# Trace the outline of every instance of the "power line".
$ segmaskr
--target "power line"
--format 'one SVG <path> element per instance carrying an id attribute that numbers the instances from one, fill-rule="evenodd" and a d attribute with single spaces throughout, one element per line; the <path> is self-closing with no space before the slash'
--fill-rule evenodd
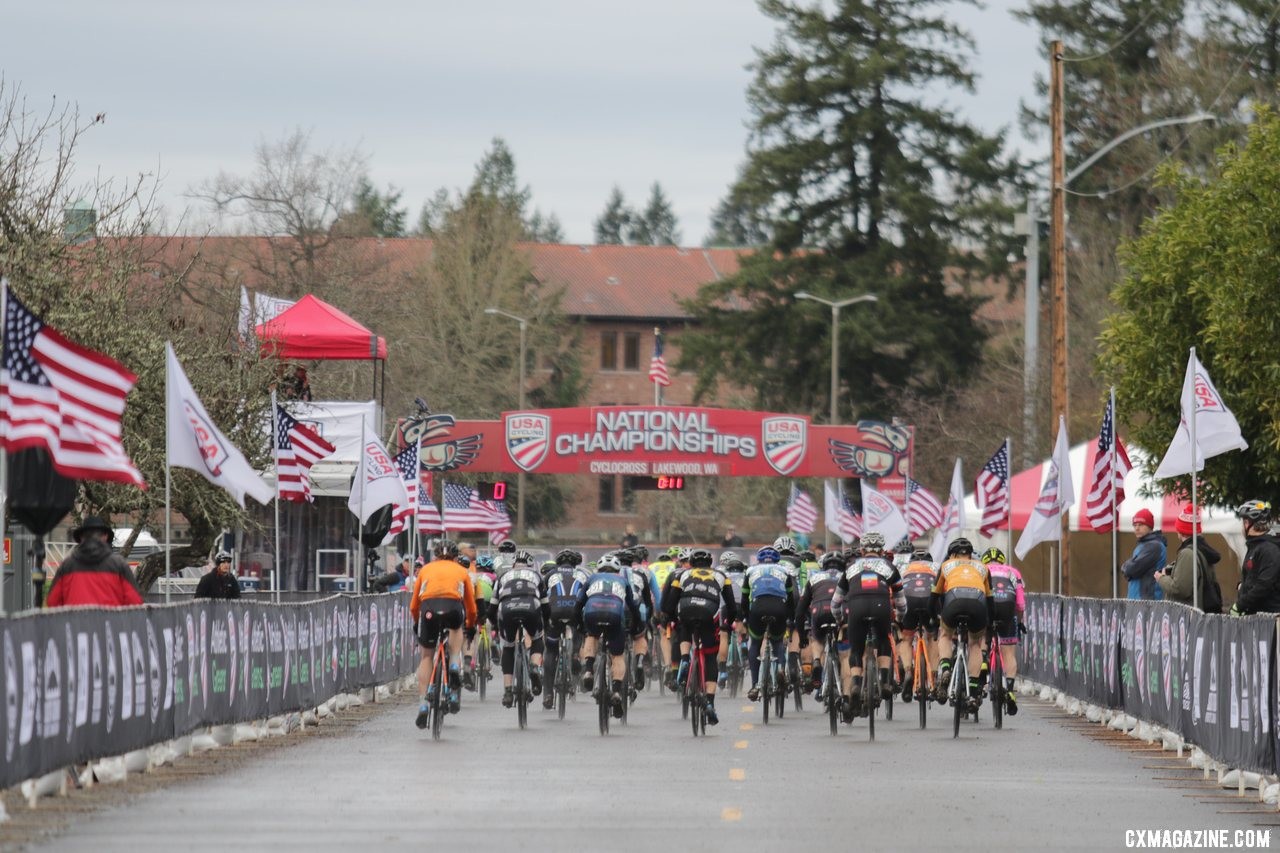
<path id="1" fill-rule="evenodd" d="M 1144 16 L 1127 32 L 1118 40 L 1100 52 L 1084 56 L 1062 56 L 1062 62 L 1084 62 L 1102 58 L 1119 47 L 1146 25 L 1153 16 L 1160 8 L 1158 3 L 1153 2 L 1152 6 Z"/>

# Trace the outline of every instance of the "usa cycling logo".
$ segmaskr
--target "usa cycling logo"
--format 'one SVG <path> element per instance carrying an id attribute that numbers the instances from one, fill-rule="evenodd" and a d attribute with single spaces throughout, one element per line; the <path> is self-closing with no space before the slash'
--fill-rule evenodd
<path id="1" fill-rule="evenodd" d="M 509 455 L 518 467 L 525 471 L 531 471 L 537 468 L 546 457 L 551 444 L 551 423 L 548 415 L 518 413 L 505 416 L 505 440 Z"/>
<path id="2" fill-rule="evenodd" d="M 762 437 L 765 457 L 770 466 L 780 474 L 785 475 L 796 469 L 805 456 L 807 444 L 807 423 L 804 418 L 780 416 L 767 418 L 762 421 Z"/>

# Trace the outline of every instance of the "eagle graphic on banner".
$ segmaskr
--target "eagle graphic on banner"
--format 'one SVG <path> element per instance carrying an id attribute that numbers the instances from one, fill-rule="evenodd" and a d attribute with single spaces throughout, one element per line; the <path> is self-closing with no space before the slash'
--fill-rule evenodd
<path id="1" fill-rule="evenodd" d="M 417 442 L 420 435 L 422 444 L 420 461 L 423 471 L 446 472 L 468 465 L 477 459 L 483 446 L 483 438 L 479 433 L 461 437 L 451 437 L 450 432 L 456 425 L 456 418 L 450 414 L 429 414 L 401 422 L 402 447 Z"/>

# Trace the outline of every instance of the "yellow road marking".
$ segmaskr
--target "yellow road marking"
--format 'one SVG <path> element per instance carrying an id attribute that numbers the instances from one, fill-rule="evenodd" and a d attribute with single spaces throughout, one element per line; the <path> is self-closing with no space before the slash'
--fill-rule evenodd
<path id="1" fill-rule="evenodd" d="M 749 731 L 754 729 L 754 724 L 750 723 L 744 723 L 740 725 L 740 731 Z"/>
<path id="2" fill-rule="evenodd" d="M 744 705 L 741 709 L 743 713 L 750 713 L 755 710 L 754 705 Z"/>
<path id="3" fill-rule="evenodd" d="M 741 808 L 727 807 L 722 809 L 721 818 L 723 822 L 735 822 L 741 820 L 742 814 Z"/>
<path id="4" fill-rule="evenodd" d="M 729 772 L 729 779 L 732 781 L 744 781 L 746 777 L 745 770 L 742 768 L 732 768 Z"/>
<path id="5" fill-rule="evenodd" d="M 748 746 L 748 740 L 740 740 L 735 742 L 734 748 L 739 749 L 746 749 Z"/>

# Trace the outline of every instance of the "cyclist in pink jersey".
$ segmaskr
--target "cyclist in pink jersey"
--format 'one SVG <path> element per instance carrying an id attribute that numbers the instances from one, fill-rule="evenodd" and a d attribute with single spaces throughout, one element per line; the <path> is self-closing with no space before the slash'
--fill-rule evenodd
<path id="1" fill-rule="evenodd" d="M 994 609 L 993 621 L 996 636 L 1000 645 L 1001 663 L 1005 676 L 1005 697 L 1006 711 L 1010 716 L 1017 713 L 1016 698 L 1013 687 L 1017 672 L 1016 646 L 1018 642 L 1026 603 L 1024 582 L 1020 572 L 1016 567 L 1007 564 L 1005 554 L 999 548 L 993 547 L 986 550 L 980 558 L 989 571 Z"/>

